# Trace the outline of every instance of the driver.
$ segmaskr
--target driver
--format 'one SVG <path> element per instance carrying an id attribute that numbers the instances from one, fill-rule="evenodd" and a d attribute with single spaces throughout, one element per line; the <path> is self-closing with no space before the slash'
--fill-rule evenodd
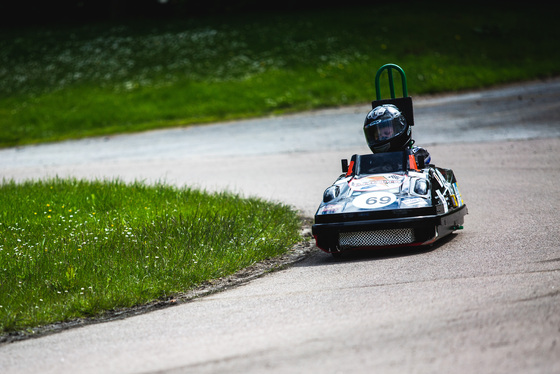
<path id="1" fill-rule="evenodd" d="M 404 116 L 396 106 L 392 104 L 385 104 L 376 107 L 369 112 L 366 117 L 364 123 L 364 133 L 369 147 L 373 153 L 394 152 L 410 149 L 413 154 L 423 156 L 426 164 L 430 163 L 431 159 L 430 154 L 424 148 L 418 147 L 413 147 L 414 141 L 411 137 L 411 127 L 408 125 Z"/>
<path id="2" fill-rule="evenodd" d="M 379 140 L 386 140 L 392 138 L 392 137 L 394 133 L 394 129 L 392 124 L 387 122 L 383 122 L 379 124 L 378 129 L 378 134 Z"/>

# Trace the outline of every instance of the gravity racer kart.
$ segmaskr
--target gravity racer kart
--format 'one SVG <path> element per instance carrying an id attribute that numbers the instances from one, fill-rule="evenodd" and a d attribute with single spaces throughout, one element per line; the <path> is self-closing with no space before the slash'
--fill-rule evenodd
<path id="1" fill-rule="evenodd" d="M 324 192 L 322 201 L 317 210 L 312 230 L 317 246 L 324 251 L 336 255 L 346 251 L 358 249 L 371 249 L 406 246 L 428 245 L 462 227 L 467 210 L 458 187 L 453 171 L 427 163 L 423 154 L 417 153 L 408 146 L 403 150 L 362 155 L 353 155 L 350 160 L 342 160 L 342 174 Z M 378 100 L 372 102 L 373 107 L 387 103 L 395 104 L 403 113 L 410 125 L 413 125 L 411 97 L 395 98 L 391 69 L 396 69 L 400 71 L 403 84 L 403 94 L 406 95 L 406 78 L 401 68 L 392 64 L 386 64 L 377 72 L 376 83 Z M 383 69 L 388 69 L 392 99 L 379 100 L 379 75 Z"/>

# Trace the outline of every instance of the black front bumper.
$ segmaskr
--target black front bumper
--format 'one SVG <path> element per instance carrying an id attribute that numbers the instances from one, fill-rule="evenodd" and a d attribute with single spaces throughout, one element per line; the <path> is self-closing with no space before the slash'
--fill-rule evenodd
<path id="1" fill-rule="evenodd" d="M 389 218 L 380 218 L 378 211 L 373 215 L 362 214 L 359 216 L 346 214 L 315 216 L 315 223 L 312 227 L 312 232 L 316 240 L 317 246 L 323 250 L 330 253 L 354 249 L 378 248 L 392 246 L 420 245 L 431 244 L 436 240 L 462 227 L 467 210 L 466 206 L 465 205 L 443 214 L 436 214 L 435 209 L 428 209 L 416 210 L 415 213 L 424 213 L 421 215 L 398 217 L 404 213 L 400 210 L 384 212 L 383 216 Z M 410 234 L 410 240 L 406 242 L 397 242 L 397 244 L 387 244 L 390 240 L 380 244 L 376 241 L 355 245 L 341 245 L 340 233 L 364 233 L 386 235 L 392 235 L 398 229 L 408 230 Z M 411 212 L 403 212 L 406 214 Z"/>

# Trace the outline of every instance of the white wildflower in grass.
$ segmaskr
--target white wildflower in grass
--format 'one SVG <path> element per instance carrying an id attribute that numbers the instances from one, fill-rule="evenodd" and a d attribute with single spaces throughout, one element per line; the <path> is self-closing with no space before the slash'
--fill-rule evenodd
<path id="1" fill-rule="evenodd" d="M 278 32 L 270 26 L 253 22 L 241 30 L 222 25 L 211 28 L 186 25 L 182 28 L 177 25 L 168 29 L 154 29 L 149 33 L 138 33 L 135 29 L 122 26 L 102 30 L 89 26 L 83 26 L 80 34 L 94 33 L 98 36 L 76 38 L 58 31 L 44 34 L 30 33 L 11 40 L 0 40 L 0 94 L 32 92 L 39 90 L 60 90 L 72 85 L 88 82 L 127 91 L 146 86 L 160 85 L 182 79 L 223 81 L 247 78 L 271 69 L 282 69 L 289 65 L 306 64 L 318 65 L 315 61 L 327 61 L 334 65 L 343 56 L 348 60 L 345 43 L 334 35 L 322 40 L 301 39 L 297 34 L 308 26 L 302 24 L 297 30 L 286 29 L 277 37 Z M 262 49 L 262 44 L 258 39 L 258 35 L 266 35 L 271 39 L 265 45 L 269 48 Z"/>

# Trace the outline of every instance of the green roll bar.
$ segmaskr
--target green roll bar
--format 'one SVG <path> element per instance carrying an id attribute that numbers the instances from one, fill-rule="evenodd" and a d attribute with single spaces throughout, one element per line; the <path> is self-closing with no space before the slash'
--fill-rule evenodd
<path id="1" fill-rule="evenodd" d="M 375 78 L 376 94 L 377 100 L 372 102 L 372 108 L 386 104 L 394 104 L 403 114 L 407 122 L 410 126 L 414 126 L 414 118 L 412 98 L 408 96 L 407 83 L 406 76 L 403 69 L 396 64 L 388 63 L 379 68 Z M 389 99 L 381 99 L 381 94 L 379 78 L 384 70 L 388 71 L 389 84 L 391 96 Z M 399 98 L 395 98 L 395 90 L 392 70 L 396 70 L 401 74 L 402 90 L 403 96 Z"/>
<path id="2" fill-rule="evenodd" d="M 392 71 L 393 69 L 397 70 L 400 74 L 402 83 L 402 88 L 403 98 L 408 96 L 406 76 L 403 69 L 399 66 L 395 64 L 390 63 L 384 65 L 378 69 L 375 79 L 376 95 L 377 100 L 381 100 L 381 95 L 379 78 L 384 70 L 387 70 L 388 75 L 391 98 L 395 100 L 395 91 L 394 86 L 393 75 Z"/>

